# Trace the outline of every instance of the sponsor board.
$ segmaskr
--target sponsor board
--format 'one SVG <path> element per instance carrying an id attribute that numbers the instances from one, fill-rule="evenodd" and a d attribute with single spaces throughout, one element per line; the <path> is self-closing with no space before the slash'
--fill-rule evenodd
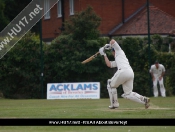
<path id="1" fill-rule="evenodd" d="M 48 83 L 47 86 L 47 99 L 100 99 L 100 83 L 98 82 L 82 82 L 80 83 Z"/>

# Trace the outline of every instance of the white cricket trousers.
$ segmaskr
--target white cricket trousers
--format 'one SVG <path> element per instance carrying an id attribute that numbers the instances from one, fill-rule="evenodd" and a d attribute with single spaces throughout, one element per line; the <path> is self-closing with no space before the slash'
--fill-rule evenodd
<path id="1" fill-rule="evenodd" d="M 131 93 L 133 91 L 133 87 L 134 75 L 133 70 L 130 68 L 126 69 L 118 69 L 117 71 L 111 79 L 111 83 L 110 84 L 111 88 L 116 88 L 120 85 L 122 85 L 124 93 L 127 94 Z"/>
<path id="2" fill-rule="evenodd" d="M 135 92 L 131 92 L 133 91 L 133 89 L 134 73 L 132 69 L 130 68 L 128 69 L 118 69 L 117 71 L 111 79 L 111 83 L 110 84 L 111 88 L 118 88 L 119 85 L 122 85 L 124 93 L 123 95 L 122 93 L 122 97 L 126 99 L 130 99 L 130 100 L 143 104 L 147 103 L 145 101 L 145 97 Z"/>
<path id="3" fill-rule="evenodd" d="M 160 77 L 156 77 L 154 81 L 153 82 L 153 91 L 154 97 L 158 97 L 158 91 L 157 84 L 159 81 L 160 91 L 162 97 L 166 97 L 166 93 L 164 92 L 166 92 L 163 82 L 163 77 L 160 81 L 159 78 Z"/>

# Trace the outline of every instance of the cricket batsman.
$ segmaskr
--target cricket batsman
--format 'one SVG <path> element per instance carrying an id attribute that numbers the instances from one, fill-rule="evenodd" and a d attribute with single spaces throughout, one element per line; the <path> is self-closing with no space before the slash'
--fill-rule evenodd
<path id="1" fill-rule="evenodd" d="M 118 69 L 114 75 L 109 81 L 108 79 L 108 89 L 111 89 L 107 91 L 115 98 L 117 99 L 115 99 L 116 103 L 111 105 L 111 108 L 115 107 L 119 107 L 118 99 L 115 96 L 117 92 L 116 88 L 118 88 L 120 84 L 121 85 L 122 85 L 124 93 L 122 96 L 123 98 L 131 100 L 139 103 L 144 104 L 146 109 L 150 106 L 149 101 L 150 103 L 150 99 L 135 92 L 133 92 L 133 85 L 134 77 L 134 73 L 124 52 L 118 44 L 113 38 L 110 42 L 110 44 L 106 44 L 105 46 L 100 48 L 99 51 L 102 56 L 104 56 L 104 59 L 107 66 L 111 68 L 117 67 Z M 113 50 L 113 54 L 115 58 L 115 61 L 109 61 L 109 60 L 105 52 L 104 53 L 105 49 L 111 49 Z M 110 101 L 111 103 L 111 99 L 110 97 Z"/>

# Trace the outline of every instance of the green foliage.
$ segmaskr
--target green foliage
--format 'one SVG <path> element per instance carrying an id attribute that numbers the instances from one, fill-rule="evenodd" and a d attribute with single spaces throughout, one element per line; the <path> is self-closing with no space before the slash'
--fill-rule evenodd
<path id="1" fill-rule="evenodd" d="M 161 51 L 161 48 L 163 44 L 163 40 L 161 36 L 157 34 L 156 34 L 151 37 L 152 41 L 152 44 L 154 44 L 154 46 L 157 51 Z"/>
<path id="2" fill-rule="evenodd" d="M 4 0 L 0 0 L 0 23 L 1 27 L 0 25 L 0 30 L 1 32 L 8 23 L 8 18 L 6 17 L 4 13 L 5 5 L 5 1 Z"/>
<path id="3" fill-rule="evenodd" d="M 0 26 L 1 24 L 0 29 L 0 31 L 5 28 L 8 24 L 10 22 L 26 7 L 32 0 L 0 0 Z M 40 22 L 36 23 L 34 27 L 32 27 L 31 31 L 37 33 L 39 33 L 39 23 Z M 1 5 L 3 4 L 5 8 L 1 8 Z M 1 13 L 2 10 L 2 15 Z"/>
<path id="4" fill-rule="evenodd" d="M 92 7 L 88 6 L 86 10 L 80 12 L 75 14 L 75 15 L 70 18 L 70 20 L 66 21 L 65 24 L 65 32 L 64 30 L 63 34 L 72 34 L 73 39 L 76 40 L 82 41 L 83 40 L 89 40 L 97 39 L 98 36 L 99 38 L 99 31 L 96 29 L 99 27 L 101 20 L 101 18 L 95 14 Z"/>
<path id="5" fill-rule="evenodd" d="M 166 54 L 161 54 L 161 60 L 162 64 L 164 62 L 166 69 L 166 77 L 167 79 L 165 80 L 166 84 L 165 82 L 165 87 L 167 91 L 168 95 L 174 95 L 175 93 L 175 66 L 174 68 L 175 64 L 175 54 L 173 53 L 169 54 L 171 53 L 167 54 L 169 53 L 164 53 Z"/>
<path id="6" fill-rule="evenodd" d="M 151 37 L 152 41 L 152 43 L 157 51 L 162 52 L 168 52 L 169 50 L 169 45 L 172 41 L 172 37 L 171 39 L 168 35 L 168 37 L 164 37 L 164 38 L 157 34 L 156 34 Z"/>
<path id="7" fill-rule="evenodd" d="M 165 83 L 166 92 L 167 96 L 172 96 L 173 94 L 173 86 L 171 84 L 170 78 L 171 77 L 167 76 L 164 81 Z"/>
<path id="8" fill-rule="evenodd" d="M 175 52 L 175 39 L 173 40 L 172 40 L 170 44 L 171 50 L 173 52 Z"/>
<path id="9" fill-rule="evenodd" d="M 1 81 L 0 85 L 0 89 L 6 98 L 39 98 L 39 96 L 37 93 L 40 91 L 38 83 L 39 82 L 40 68 L 39 64 L 40 60 L 39 49 L 39 43 L 38 38 L 35 37 L 34 34 L 29 33 L 21 39 L 1 60 L 0 65 L 0 77 Z"/>

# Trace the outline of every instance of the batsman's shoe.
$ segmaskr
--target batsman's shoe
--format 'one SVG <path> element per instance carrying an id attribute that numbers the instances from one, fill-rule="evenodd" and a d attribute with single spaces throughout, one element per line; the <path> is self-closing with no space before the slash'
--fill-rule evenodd
<path id="1" fill-rule="evenodd" d="M 150 103 L 150 99 L 146 97 L 144 99 L 145 105 L 145 109 L 146 109 L 150 106 L 149 101 Z"/>
<path id="2" fill-rule="evenodd" d="M 119 103 L 117 102 L 118 103 L 113 103 L 113 106 L 109 106 L 109 109 L 112 109 L 119 108 Z"/>
<path id="3" fill-rule="evenodd" d="M 107 107 L 110 109 L 115 109 L 119 107 L 117 107 L 111 106 Z"/>
<path id="4" fill-rule="evenodd" d="M 114 109 L 114 107 L 112 106 L 107 107 L 110 109 Z"/>

